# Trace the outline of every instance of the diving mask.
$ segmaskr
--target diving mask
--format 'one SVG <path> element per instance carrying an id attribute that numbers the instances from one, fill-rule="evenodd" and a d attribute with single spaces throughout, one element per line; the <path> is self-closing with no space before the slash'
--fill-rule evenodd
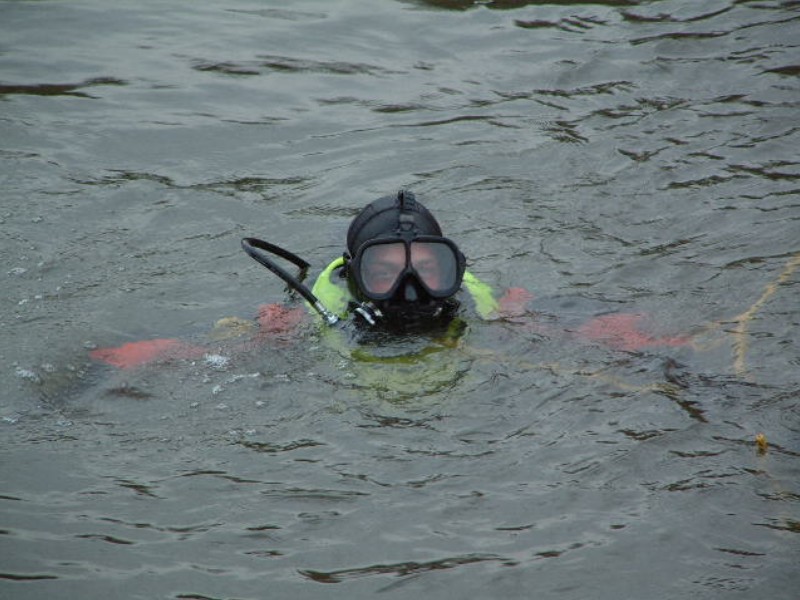
<path id="1" fill-rule="evenodd" d="M 409 302 L 423 301 L 424 295 L 437 300 L 449 298 L 457 292 L 461 284 L 465 268 L 465 258 L 453 241 L 440 236 L 415 236 L 411 237 L 389 237 L 373 239 L 361 245 L 350 262 L 350 272 L 358 288 L 365 297 L 376 302 L 392 299 L 399 299 Z"/>

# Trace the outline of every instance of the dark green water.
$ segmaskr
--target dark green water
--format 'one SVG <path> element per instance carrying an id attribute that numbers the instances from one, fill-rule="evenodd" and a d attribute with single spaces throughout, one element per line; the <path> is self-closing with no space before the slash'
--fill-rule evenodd
<path id="1" fill-rule="evenodd" d="M 794 598 L 800 585 L 800 376 L 798 285 L 800 281 L 800 2 L 711 0 L 502 2 L 357 0 L 190 2 L 9 1 L 0 1 L 0 366 L 0 598 L 254 599 L 381 596 L 388 598 Z M 312 324 L 302 327 L 294 344 L 269 344 L 244 354 L 208 337 L 215 322 L 225 316 L 254 317 L 259 303 L 290 300 L 281 283 L 241 253 L 239 239 L 254 234 L 290 248 L 313 262 L 314 275 L 343 249 L 347 226 L 362 204 L 402 187 L 414 190 L 468 255 L 470 269 L 499 290 L 517 285 L 534 292 L 537 329 L 512 321 L 470 321 L 459 346 L 443 348 L 415 364 L 377 368 L 332 347 Z M 127 372 L 89 361 L 89 349 L 158 337 L 180 337 L 228 360 L 189 359 Z M 654 335 L 693 337 L 693 346 L 618 351 L 575 334 L 592 314 L 642 313 Z M 402 352 L 413 340 L 390 340 L 385 352 Z M 759 432 L 770 442 L 765 454 L 755 444 Z"/>

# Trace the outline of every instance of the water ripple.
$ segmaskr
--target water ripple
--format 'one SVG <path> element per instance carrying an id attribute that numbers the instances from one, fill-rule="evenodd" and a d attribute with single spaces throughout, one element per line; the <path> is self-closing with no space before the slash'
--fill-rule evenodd
<path id="1" fill-rule="evenodd" d="M 300 574 L 318 583 L 339 583 L 351 579 L 367 577 L 378 575 L 392 575 L 402 577 L 432 571 L 447 570 L 467 565 L 490 562 L 498 562 L 505 566 L 516 566 L 516 561 L 493 555 L 472 554 L 468 555 L 452 557 L 426 562 L 406 562 L 390 564 L 382 564 L 331 571 L 299 570 Z"/>
<path id="2" fill-rule="evenodd" d="M 276 1 L 194 2 L 190 11 L 151 2 L 0 2 L 3 24 L 0 135 L 0 230 L 6 261 L 0 305 L 0 427 L 2 431 L 6 566 L 0 577 L 0 596 L 109 598 L 119 594 L 120 584 L 151 596 L 205 599 L 264 597 L 309 597 L 324 583 L 352 598 L 383 591 L 413 597 L 593 597 L 717 596 L 734 589 L 748 596 L 782 598 L 794 592 L 798 446 L 797 307 L 800 176 L 795 1 L 391 0 L 369 3 L 309 0 L 300 8 Z M 253 324 L 261 304 L 299 305 L 281 282 L 256 269 L 238 249 L 241 236 L 263 236 L 308 258 L 316 272 L 342 253 L 347 225 L 364 203 L 401 187 L 413 189 L 467 254 L 469 268 L 508 300 L 532 295 L 512 316 L 482 322 L 465 299 L 463 336 L 420 361 L 395 339 L 352 354 L 308 323 L 278 345 L 218 339 L 213 323 Z M 197 357 L 122 371 L 89 360 L 87 350 L 151 339 L 177 339 L 204 349 Z M 638 349 L 621 343 L 628 339 L 665 342 Z"/>
<path id="3" fill-rule="evenodd" d="M 80 83 L 72 84 L 59 84 L 51 83 L 29 84 L 18 84 L 0 83 L 0 96 L 15 95 L 56 96 L 70 96 L 84 98 L 95 98 L 94 96 L 81 90 L 98 86 L 124 86 L 129 85 L 127 81 L 111 77 L 99 77 L 86 80 Z"/>

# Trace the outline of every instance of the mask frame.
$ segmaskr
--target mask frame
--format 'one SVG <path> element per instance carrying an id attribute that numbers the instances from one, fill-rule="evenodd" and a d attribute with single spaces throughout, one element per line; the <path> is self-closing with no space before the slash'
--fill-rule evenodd
<path id="1" fill-rule="evenodd" d="M 348 270 L 361 294 L 370 300 L 380 302 L 392 299 L 398 295 L 398 291 L 412 279 L 414 284 L 432 299 L 441 300 L 451 297 L 460 289 L 467 261 L 456 244 L 450 239 L 440 236 L 414 235 L 398 235 L 378 238 L 364 242 L 349 261 Z M 398 269 L 393 281 L 386 290 L 375 290 L 365 271 L 370 254 L 381 247 L 390 245 L 403 246 L 405 253 L 405 262 L 403 267 Z M 452 265 L 443 265 L 447 270 L 447 280 L 439 287 L 433 286 L 430 280 L 432 276 L 424 274 L 424 270 L 414 256 L 412 248 L 425 248 L 427 244 L 433 248 L 444 245 L 451 254 L 453 261 Z"/>

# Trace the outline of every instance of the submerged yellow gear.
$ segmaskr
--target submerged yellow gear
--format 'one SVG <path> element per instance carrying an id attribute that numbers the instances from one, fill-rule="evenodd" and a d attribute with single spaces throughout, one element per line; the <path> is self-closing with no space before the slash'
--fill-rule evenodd
<path id="1" fill-rule="evenodd" d="M 327 309 L 341 318 L 345 318 L 348 316 L 349 304 L 353 298 L 346 286 L 338 285 L 334 283 L 333 279 L 337 271 L 345 265 L 345 259 L 341 257 L 331 262 L 322 272 L 318 277 L 312 289 L 312 294 L 317 297 L 320 301 Z"/>
<path id="2" fill-rule="evenodd" d="M 466 355 L 455 351 L 467 324 L 457 316 L 447 326 L 425 334 L 410 336 L 385 336 L 376 330 L 374 335 L 349 335 L 345 329 L 324 327 L 320 332 L 325 345 L 336 351 L 344 360 L 342 366 L 353 387 L 363 390 L 368 396 L 395 402 L 413 402 L 449 388 L 470 371 L 471 359 Z M 340 274 L 345 262 L 342 257 L 330 263 L 318 277 L 311 292 L 332 312 L 344 320 L 349 316 L 355 299 L 351 293 L 346 278 Z M 487 320 L 497 313 L 498 305 L 490 286 L 467 271 L 463 278 L 463 284 L 479 316 Z"/>

